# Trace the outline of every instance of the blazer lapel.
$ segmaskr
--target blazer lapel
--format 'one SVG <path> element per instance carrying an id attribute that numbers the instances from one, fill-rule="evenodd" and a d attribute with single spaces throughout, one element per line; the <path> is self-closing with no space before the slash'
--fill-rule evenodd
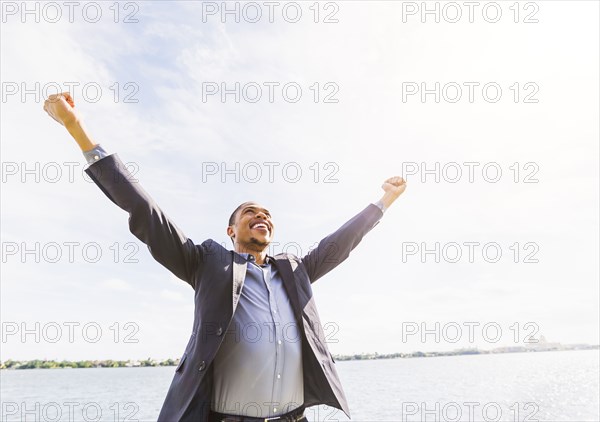
<path id="1" fill-rule="evenodd" d="M 299 324 L 303 320 L 301 319 L 302 311 L 299 300 L 298 292 L 290 262 L 287 258 L 278 258 L 274 259 L 275 264 L 280 272 L 283 280 L 284 286 L 287 292 L 295 312 Z"/>
<path id="2" fill-rule="evenodd" d="M 240 255 L 232 251 L 233 257 L 233 272 L 232 295 L 232 306 L 233 314 L 239 301 L 239 299 L 242 289 L 247 269 L 247 261 Z"/>

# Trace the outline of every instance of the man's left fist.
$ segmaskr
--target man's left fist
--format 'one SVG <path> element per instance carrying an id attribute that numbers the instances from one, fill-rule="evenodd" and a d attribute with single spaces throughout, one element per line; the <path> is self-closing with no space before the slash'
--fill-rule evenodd
<path id="1" fill-rule="evenodd" d="M 403 193 L 406 188 L 406 182 L 402 177 L 396 176 L 388 179 L 383 183 L 382 187 L 386 194 L 390 194 L 394 197 L 398 197 Z"/>

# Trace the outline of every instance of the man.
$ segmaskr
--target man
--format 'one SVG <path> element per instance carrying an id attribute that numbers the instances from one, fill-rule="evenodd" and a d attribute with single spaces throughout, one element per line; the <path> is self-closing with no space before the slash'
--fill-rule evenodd
<path id="1" fill-rule="evenodd" d="M 177 367 L 159 416 L 159 421 L 223 421 L 227 422 L 306 421 L 304 409 L 321 403 L 341 409 L 349 416 L 348 405 L 335 368 L 335 361 L 328 350 L 310 285 L 345 260 L 364 235 L 378 223 L 384 212 L 405 190 L 406 184 L 401 177 L 392 177 L 383 183 L 384 194 L 380 200 L 368 206 L 336 231 L 320 241 L 317 247 L 301 258 L 290 254 L 268 255 L 267 251 L 275 233 L 275 224 L 268 210 L 256 202 L 246 202 L 237 207 L 230 217 L 227 232 L 235 247 L 232 252 L 211 239 L 196 245 L 168 218 L 138 183 L 134 183 L 117 154 L 108 155 L 101 146 L 91 140 L 74 108 L 74 103 L 68 92 L 50 96 L 43 106 L 49 115 L 66 127 L 82 149 L 90 165 L 86 171 L 108 198 L 129 213 L 129 230 L 146 245 L 154 258 L 195 290 L 195 311 L 192 335 Z"/>

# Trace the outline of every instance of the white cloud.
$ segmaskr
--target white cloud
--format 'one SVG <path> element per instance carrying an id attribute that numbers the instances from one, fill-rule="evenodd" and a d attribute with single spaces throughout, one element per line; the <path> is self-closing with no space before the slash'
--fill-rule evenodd
<path id="1" fill-rule="evenodd" d="M 163 298 L 173 301 L 182 301 L 186 300 L 183 295 L 179 292 L 178 292 L 171 290 L 164 289 L 160 291 L 160 296 Z"/>
<path id="2" fill-rule="evenodd" d="M 131 285 L 127 282 L 121 279 L 118 279 L 112 278 L 105 281 L 101 284 L 103 288 L 110 290 L 121 291 L 131 291 L 132 289 Z"/>

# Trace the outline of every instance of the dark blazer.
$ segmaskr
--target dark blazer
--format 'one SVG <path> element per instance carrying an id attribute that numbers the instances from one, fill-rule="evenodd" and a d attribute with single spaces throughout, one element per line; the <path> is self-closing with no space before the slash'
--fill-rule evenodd
<path id="1" fill-rule="evenodd" d="M 198 245 L 184 235 L 166 215 L 127 170 L 117 154 L 112 154 L 88 166 L 85 171 L 110 200 L 129 213 L 129 230 L 146 245 L 154 259 L 192 287 L 195 292 L 195 310 L 193 328 L 189 341 L 177 367 L 159 416 L 158 421 L 208 421 L 212 390 L 212 364 L 234 314 L 245 278 L 246 262 L 243 258 L 210 239 Z M 335 366 L 335 362 L 328 349 L 310 285 L 345 260 L 367 232 L 377 225 L 383 213 L 376 205 L 370 204 L 365 208 L 336 231 L 319 242 L 318 246 L 302 258 L 289 254 L 280 254 L 274 257 L 293 307 L 302 337 L 304 391 L 305 407 L 323 404 L 343 410 L 350 417 L 348 405 Z"/>

